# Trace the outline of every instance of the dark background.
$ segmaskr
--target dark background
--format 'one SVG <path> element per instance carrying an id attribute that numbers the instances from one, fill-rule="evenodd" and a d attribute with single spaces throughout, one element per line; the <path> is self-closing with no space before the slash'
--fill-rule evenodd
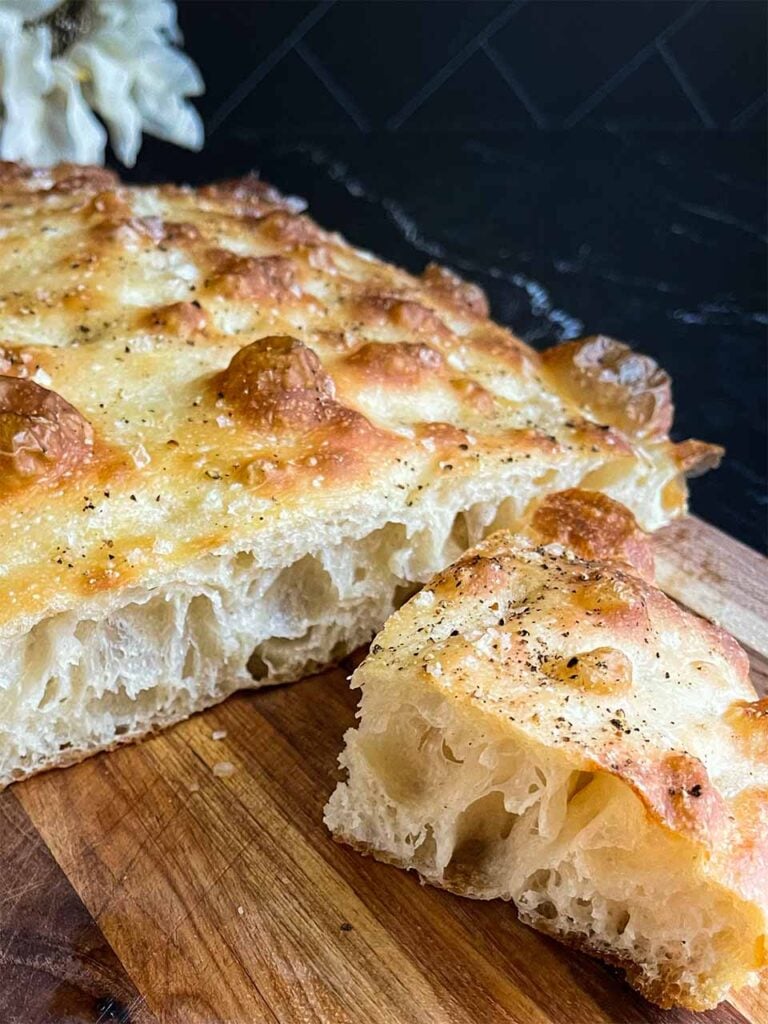
<path id="1" fill-rule="evenodd" d="M 755 547 L 767 547 L 766 342 L 766 4 L 761 0 L 454 0 L 341 0 L 326 2 L 195 0 L 178 4 L 186 48 L 202 69 L 208 92 L 199 102 L 209 138 L 202 154 L 190 154 L 148 139 L 132 178 L 198 180 L 230 175 L 255 167 L 280 188 L 306 196 L 317 219 L 363 246 L 414 271 L 436 258 L 487 288 L 495 316 L 538 347 L 584 333 L 607 332 L 653 355 L 674 376 L 677 407 L 676 434 L 725 443 L 729 455 L 720 470 L 693 484 L 694 511 Z"/>

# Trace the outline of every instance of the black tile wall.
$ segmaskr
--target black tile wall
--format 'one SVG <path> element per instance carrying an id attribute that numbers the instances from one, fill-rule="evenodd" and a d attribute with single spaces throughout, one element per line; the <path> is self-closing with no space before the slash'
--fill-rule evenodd
<path id="1" fill-rule="evenodd" d="M 364 115 L 365 123 L 370 129 L 393 127 L 423 86 L 437 75 L 500 14 L 506 17 L 510 4 L 483 0 L 473 3 L 461 3 L 438 0 L 429 3 L 400 2 L 335 3 L 305 40 L 305 44 L 344 90 L 347 96 L 353 97 Z"/>
<path id="2" fill-rule="evenodd" d="M 491 57 L 482 49 L 478 49 L 459 67 L 441 87 L 430 94 L 409 116 L 402 130 L 474 131 L 507 131 L 529 126 L 531 118 L 525 104 L 511 90 L 499 73 Z"/>
<path id="3" fill-rule="evenodd" d="M 765 98 L 766 70 L 766 17 L 768 5 L 758 0 L 731 0 L 727 2 L 705 5 L 668 43 L 669 52 L 673 55 L 687 81 L 692 84 L 714 123 L 726 126 L 738 121 L 739 117 Z"/>
<path id="4" fill-rule="evenodd" d="M 597 100 L 593 108 L 580 119 L 579 123 L 597 127 L 609 125 L 621 128 L 655 128 L 658 117 L 657 111 L 664 110 L 664 123 L 679 128 L 699 128 L 703 126 L 700 116 L 684 90 L 679 79 L 662 54 L 656 51 L 621 78 L 616 85 Z"/>
<path id="5" fill-rule="evenodd" d="M 207 90 L 197 103 L 209 129 L 214 113 L 226 114 L 229 101 L 233 100 L 257 68 L 263 67 L 265 76 L 292 47 L 293 34 L 305 19 L 310 23 L 322 14 L 322 6 L 311 0 L 304 2 L 273 3 L 268 0 L 249 0 L 245 2 L 227 2 L 223 0 L 195 0 L 178 4 L 179 19 L 184 35 L 184 48 L 194 56 L 204 75 Z"/>
<path id="6" fill-rule="evenodd" d="M 526 4 L 509 24 L 494 37 L 493 44 L 535 101 L 551 128 L 578 122 L 579 114 L 599 91 L 612 83 L 623 70 L 675 21 L 689 13 L 692 5 L 644 0 L 625 0 L 619 3 L 583 2 L 572 3 L 567 0 Z M 649 112 L 654 109 L 658 115 L 663 109 L 649 104 Z"/>
<path id="7" fill-rule="evenodd" d="M 254 134 L 324 132 L 341 135 L 351 131 L 498 130 L 524 126 L 553 130 L 574 128 L 586 120 L 592 126 L 755 130 L 765 121 L 767 4 L 760 0 L 425 0 L 322 0 L 313 4 L 291 0 L 181 0 L 179 15 L 187 47 L 203 69 L 209 89 L 200 104 L 210 135 L 227 122 Z"/>

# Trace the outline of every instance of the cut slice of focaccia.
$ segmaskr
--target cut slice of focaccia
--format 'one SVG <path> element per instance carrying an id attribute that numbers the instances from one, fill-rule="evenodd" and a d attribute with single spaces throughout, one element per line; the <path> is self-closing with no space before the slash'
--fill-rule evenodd
<path id="1" fill-rule="evenodd" d="M 425 881 L 473 898 L 512 900 L 524 922 L 624 969 L 631 984 L 660 1005 L 703 1009 L 716 1005 L 732 987 L 754 982 L 768 958 L 768 698 L 759 699 L 749 681 L 747 657 L 730 635 L 677 606 L 652 585 L 650 551 L 626 510 L 602 495 L 573 492 L 548 499 L 523 533 L 497 532 L 438 575 L 390 619 L 352 679 L 362 691 L 359 728 L 348 731 L 341 763 L 348 773 L 326 807 L 326 821 L 336 838 L 389 863 L 417 871 Z"/>
<path id="2" fill-rule="evenodd" d="M 539 355 L 489 320 L 482 291 L 433 266 L 418 279 L 362 253 L 299 213 L 301 206 L 253 178 L 201 188 L 125 186 L 104 169 L 63 166 L 47 172 L 8 165 L 0 169 L 0 783 L 132 738 L 219 700 L 238 687 L 296 678 L 368 639 L 403 596 L 495 525 L 515 524 L 541 495 L 579 483 L 623 498 L 648 528 L 661 525 L 685 508 L 684 474 L 718 453 L 695 442 L 670 444 L 670 381 L 651 361 L 602 336 L 569 343 Z"/>

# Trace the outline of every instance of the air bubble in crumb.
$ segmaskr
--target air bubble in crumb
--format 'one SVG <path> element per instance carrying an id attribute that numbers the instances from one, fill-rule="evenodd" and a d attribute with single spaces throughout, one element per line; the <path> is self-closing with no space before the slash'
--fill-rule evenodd
<path id="1" fill-rule="evenodd" d="M 231 762 L 223 761 L 213 765 L 212 771 L 215 776 L 221 778 L 226 778 L 232 776 L 235 771 L 235 767 Z"/>
<path id="2" fill-rule="evenodd" d="M 219 741 L 225 739 L 227 735 L 226 730 L 214 730 L 211 734 L 211 739 L 215 741 Z"/>

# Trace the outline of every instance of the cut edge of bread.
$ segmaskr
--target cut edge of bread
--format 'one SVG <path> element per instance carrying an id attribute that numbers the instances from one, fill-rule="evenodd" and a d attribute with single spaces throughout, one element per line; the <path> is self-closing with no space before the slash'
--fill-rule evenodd
<path id="1" fill-rule="evenodd" d="M 716 1006 L 732 989 L 757 983 L 763 962 L 764 914 L 708 872 L 707 851 L 656 820 L 627 782 L 518 733 L 516 741 L 490 717 L 428 690 L 378 677 L 365 676 L 365 662 L 356 677 L 364 685 L 359 727 L 348 731 L 340 763 L 348 779 L 338 784 L 325 809 L 325 822 L 335 839 L 381 861 L 416 872 L 422 881 L 459 895 L 482 900 L 501 898 L 513 903 L 522 921 L 570 946 L 622 969 L 631 985 L 659 1006 L 704 1010 Z"/>
<path id="2" fill-rule="evenodd" d="M 43 770 L 75 763 L 92 754 L 142 738 L 217 703 L 236 691 L 296 680 L 328 666 L 370 640 L 388 617 L 418 586 L 500 523 L 517 521 L 532 498 L 532 483 L 520 480 L 516 489 L 507 479 L 485 486 L 481 480 L 447 494 L 439 488 L 414 509 L 358 510 L 359 524 L 317 524 L 312 536 L 296 533 L 278 545 L 206 555 L 181 569 L 174 579 L 121 591 L 118 600 L 63 611 L 43 618 L 16 636 L 0 638 L 0 788 Z M 326 542 L 306 551 L 302 547 L 324 536 Z"/>
<path id="3" fill-rule="evenodd" d="M 439 481 L 424 489 L 418 500 L 393 493 L 350 494 L 349 506 L 330 520 L 293 512 L 247 543 L 199 556 L 166 578 L 85 599 L 34 621 L 27 618 L 13 635 L 0 633 L 0 788 L 47 768 L 66 765 L 184 719 L 240 689 L 293 681 L 331 664 L 372 638 L 393 610 L 420 585 L 493 530 L 518 527 L 548 495 L 579 484 L 570 466 L 549 469 L 544 490 L 532 460 L 461 480 Z M 649 519 L 659 515 L 660 495 L 645 475 L 656 470 L 622 463 L 593 486 L 637 500 Z"/>

